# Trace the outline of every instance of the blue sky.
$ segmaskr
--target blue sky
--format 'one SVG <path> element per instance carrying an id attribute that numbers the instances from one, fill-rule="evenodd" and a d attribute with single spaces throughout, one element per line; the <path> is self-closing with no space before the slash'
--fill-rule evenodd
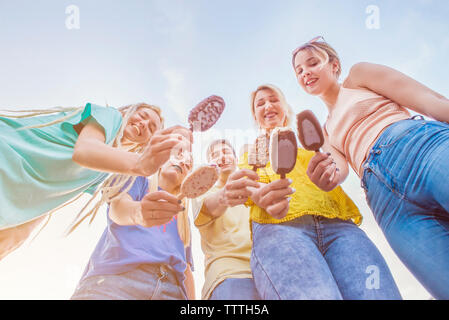
<path id="1" fill-rule="evenodd" d="M 398 69 L 446 96 L 449 92 L 447 56 L 449 52 L 448 18 L 449 10 L 446 1 L 430 0 L 398 1 L 317 1 L 283 0 L 278 3 L 271 1 L 180 1 L 176 0 L 154 1 L 23 1 L 0 0 L 0 108 L 21 108 L 83 105 L 87 102 L 117 106 L 143 101 L 159 105 L 162 109 L 168 125 L 185 124 L 189 109 L 205 97 L 214 94 L 222 96 L 227 104 L 224 114 L 212 131 L 200 137 L 196 136 L 196 155 L 201 154 L 205 144 L 211 137 L 226 136 L 234 140 L 237 149 L 253 135 L 253 124 L 249 109 L 249 95 L 259 84 L 272 83 L 281 88 L 296 113 L 308 107 L 323 121 L 327 111 L 319 99 L 304 94 L 296 82 L 291 66 L 291 53 L 294 48 L 317 35 L 322 35 L 340 54 L 344 78 L 352 64 L 361 61 L 380 63 Z M 366 232 L 382 249 L 401 284 L 407 298 L 424 298 L 426 293 L 406 272 L 392 253 L 370 216 L 356 178 L 352 175 L 344 185 L 366 216 Z M 0 263 L 0 284 L 2 280 L 2 271 L 13 270 L 21 260 L 26 261 L 26 248 Z M 80 29 L 67 30 L 65 22 L 69 16 L 65 11 L 68 5 L 77 5 L 80 13 Z M 370 15 L 365 11 L 370 4 L 379 8 L 380 29 L 368 29 L 365 22 Z M 71 264 L 84 267 L 86 257 L 85 253 Z M 42 245 L 41 255 L 50 254 L 57 248 Z M 47 297 L 67 297 L 67 291 L 55 291 Z M 74 240 L 68 240 L 67 247 L 75 244 Z M 102 233 L 99 225 L 96 232 Z M 8 297 L 3 292 L 0 297 Z"/>

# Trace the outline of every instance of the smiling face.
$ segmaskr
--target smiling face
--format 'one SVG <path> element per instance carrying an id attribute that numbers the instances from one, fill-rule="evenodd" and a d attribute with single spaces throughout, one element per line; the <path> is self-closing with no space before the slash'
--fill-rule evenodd
<path id="1" fill-rule="evenodd" d="M 327 63 L 323 63 L 323 58 L 318 55 L 313 49 L 307 48 L 298 52 L 295 57 L 294 64 L 295 72 L 298 82 L 305 92 L 312 95 L 321 95 L 326 92 L 329 88 L 337 83 L 339 71 L 339 64 L 338 60 L 334 59 Z"/>
<path id="2" fill-rule="evenodd" d="M 231 147 L 224 143 L 217 143 L 212 146 L 207 156 L 210 163 L 217 165 L 220 171 L 220 174 L 228 175 L 236 170 L 237 166 L 237 160 L 233 150 Z"/>
<path id="3" fill-rule="evenodd" d="M 155 131 L 159 130 L 162 126 L 161 119 L 157 112 L 149 108 L 145 107 L 141 107 L 136 110 L 131 116 L 128 121 L 125 127 L 123 136 L 125 139 L 138 144 L 144 144 L 148 143 Z"/>
<path id="4" fill-rule="evenodd" d="M 277 94 L 272 90 L 267 88 L 263 88 L 265 89 L 258 90 L 254 98 L 253 106 L 254 110 L 254 114 L 256 121 L 261 128 L 270 130 L 276 127 L 280 127 L 284 125 L 286 118 L 286 113 L 284 108 Z"/>

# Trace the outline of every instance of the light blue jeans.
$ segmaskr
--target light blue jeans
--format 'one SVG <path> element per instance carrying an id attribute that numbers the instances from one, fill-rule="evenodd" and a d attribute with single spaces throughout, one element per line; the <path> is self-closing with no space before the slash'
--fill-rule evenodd
<path id="1" fill-rule="evenodd" d="M 180 286 L 173 270 L 165 265 L 142 265 L 126 273 L 107 275 L 96 275 L 82 280 L 79 284 L 70 300 L 187 300 L 185 290 Z"/>
<path id="2" fill-rule="evenodd" d="M 378 223 L 390 245 L 401 260 L 435 299 L 449 299 L 449 125 L 438 121 L 427 121 L 413 117 L 416 119 L 402 120 L 387 127 L 373 146 L 365 163 L 362 185 L 365 189 L 367 201 Z"/>
<path id="3" fill-rule="evenodd" d="M 285 223 L 277 224 L 260 224 L 253 221 L 253 243 L 251 259 L 251 268 L 257 289 L 262 299 L 275 300 L 322 300 L 359 299 L 401 299 L 400 293 L 382 256 L 376 247 L 369 239 L 364 232 L 351 221 L 345 221 L 338 219 L 328 219 L 320 216 L 306 215 Z"/>
<path id="4" fill-rule="evenodd" d="M 257 290 L 254 283 L 253 279 L 249 278 L 228 278 L 223 281 L 218 285 L 215 288 L 209 298 L 209 300 L 260 300 Z"/>

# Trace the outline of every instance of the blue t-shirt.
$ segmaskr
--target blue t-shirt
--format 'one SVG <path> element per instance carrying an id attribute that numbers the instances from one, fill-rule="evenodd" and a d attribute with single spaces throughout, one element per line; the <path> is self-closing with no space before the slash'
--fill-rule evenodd
<path id="1" fill-rule="evenodd" d="M 82 277 L 82 279 L 96 275 L 117 274 L 129 271 L 142 264 L 153 264 L 157 265 L 164 264 L 171 266 L 177 276 L 179 283 L 183 285 L 186 261 L 191 265 L 193 271 L 193 262 L 190 245 L 185 249 L 177 228 L 177 215 L 165 225 L 147 228 L 140 226 L 122 226 L 115 223 L 110 219 L 108 213 L 107 220 L 107 226 L 100 239 L 91 257 Z M 149 189 L 148 178 L 138 176 L 128 193 L 134 201 L 141 201 Z"/>

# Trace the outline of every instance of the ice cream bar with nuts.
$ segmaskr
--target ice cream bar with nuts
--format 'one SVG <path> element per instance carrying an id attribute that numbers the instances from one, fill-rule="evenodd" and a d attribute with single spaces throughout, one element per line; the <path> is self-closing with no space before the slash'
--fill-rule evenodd
<path id="1" fill-rule="evenodd" d="M 272 169 L 284 179 L 286 174 L 292 171 L 295 166 L 296 162 L 297 154 L 297 143 L 295 134 L 292 129 L 286 128 L 275 128 L 271 134 L 270 147 L 270 158 Z"/>
<path id="2" fill-rule="evenodd" d="M 207 192 L 217 181 L 219 177 L 219 173 L 218 169 L 216 165 L 204 165 L 199 167 L 192 172 L 186 176 L 181 185 L 181 191 L 177 198 L 180 200 L 186 197 L 192 199 L 200 196 Z"/>
<path id="3" fill-rule="evenodd" d="M 248 156 L 248 164 L 253 167 L 253 171 L 257 171 L 258 168 L 262 168 L 266 166 L 269 160 L 269 136 L 266 134 L 262 134 L 256 138 L 255 144 L 249 147 Z"/>
<path id="4" fill-rule="evenodd" d="M 301 144 L 306 150 L 319 152 L 320 149 L 324 143 L 324 138 L 320 123 L 313 113 L 313 112 L 309 110 L 304 111 L 296 115 L 297 123 L 298 137 Z"/>
<path id="5" fill-rule="evenodd" d="M 217 121 L 220 117 L 225 107 L 225 103 L 223 98 L 215 95 L 211 95 L 200 102 L 190 111 L 188 119 L 191 131 L 205 131 L 212 127 Z"/>

